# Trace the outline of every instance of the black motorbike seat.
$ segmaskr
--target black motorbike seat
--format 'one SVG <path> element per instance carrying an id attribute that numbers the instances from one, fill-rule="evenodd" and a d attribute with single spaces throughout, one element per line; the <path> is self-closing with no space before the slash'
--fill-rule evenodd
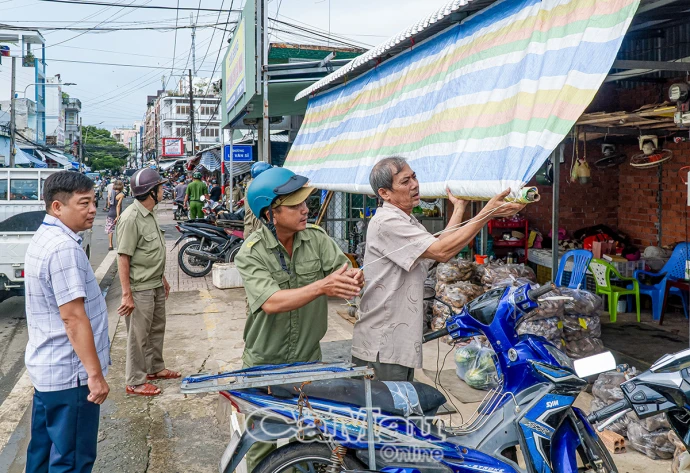
<path id="1" fill-rule="evenodd" d="M 362 407 L 366 407 L 364 381 L 360 379 L 336 379 L 332 380 L 317 381 L 304 385 L 303 390 L 310 400 L 320 399 Z M 433 416 L 439 407 L 446 402 L 445 396 L 433 387 L 419 382 L 411 383 L 417 393 L 420 406 L 425 416 Z M 402 409 L 396 406 L 393 396 L 387 385 L 380 381 L 371 381 L 373 408 L 378 408 L 383 412 L 402 416 L 406 414 Z M 281 398 L 290 398 L 298 396 L 298 389 L 302 383 L 271 386 L 271 392 L 273 396 Z M 261 388 L 263 392 L 267 392 L 267 388 Z"/>
<path id="2" fill-rule="evenodd" d="M 221 235 L 226 236 L 223 228 L 210 224 L 200 223 L 194 223 L 190 224 L 185 224 L 193 228 L 195 227 L 201 229 L 210 231 Z"/>

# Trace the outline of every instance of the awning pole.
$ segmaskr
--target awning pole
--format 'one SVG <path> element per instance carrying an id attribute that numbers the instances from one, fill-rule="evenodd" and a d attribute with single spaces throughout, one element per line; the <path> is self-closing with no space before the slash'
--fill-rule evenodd
<path id="1" fill-rule="evenodd" d="M 555 282 L 558 270 L 559 258 L 559 242 L 558 238 L 559 220 L 559 198 L 560 176 L 560 157 L 558 152 L 554 151 L 551 156 L 553 167 L 553 186 L 552 209 L 552 282 Z M 574 139 L 578 139 L 576 135 Z"/>
<path id="2" fill-rule="evenodd" d="M 234 157 L 233 144 L 233 140 L 234 130 L 231 126 L 230 131 L 230 142 L 229 146 L 230 146 L 229 152 L 230 156 L 230 170 L 229 170 L 231 182 L 231 202 L 230 211 L 233 211 L 234 204 L 235 204 L 233 196 L 235 181 L 234 176 L 233 161 Z"/>

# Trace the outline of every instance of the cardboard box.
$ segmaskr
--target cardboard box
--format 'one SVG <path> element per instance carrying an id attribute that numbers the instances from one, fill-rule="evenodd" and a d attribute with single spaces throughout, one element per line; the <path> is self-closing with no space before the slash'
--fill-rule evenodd
<path id="1" fill-rule="evenodd" d="M 604 254 L 611 253 L 615 254 L 615 243 L 612 241 L 596 241 L 592 243 L 592 249 L 593 257 L 598 259 L 602 258 Z"/>

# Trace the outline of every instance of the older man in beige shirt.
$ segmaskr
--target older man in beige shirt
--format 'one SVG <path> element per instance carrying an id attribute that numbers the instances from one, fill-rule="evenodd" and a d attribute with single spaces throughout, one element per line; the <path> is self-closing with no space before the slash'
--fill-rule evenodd
<path id="1" fill-rule="evenodd" d="M 435 262 L 447 262 L 473 239 L 490 218 L 511 216 L 523 209 L 523 205 L 503 202 L 510 189 L 493 197 L 473 221 L 455 230 L 434 237 L 411 214 L 412 209 L 419 204 L 419 185 L 416 175 L 402 157 L 384 158 L 372 168 L 369 179 L 371 186 L 384 202 L 368 225 L 364 266 L 366 284 L 359 307 L 359 319 L 354 328 L 352 354 L 355 365 L 374 367 L 376 378 L 382 381 L 412 381 L 415 368 L 422 368 L 423 308 L 423 288 L 429 267 Z M 453 228 L 462 221 L 467 202 L 456 198 L 447 192 L 454 209 L 447 228 Z"/>

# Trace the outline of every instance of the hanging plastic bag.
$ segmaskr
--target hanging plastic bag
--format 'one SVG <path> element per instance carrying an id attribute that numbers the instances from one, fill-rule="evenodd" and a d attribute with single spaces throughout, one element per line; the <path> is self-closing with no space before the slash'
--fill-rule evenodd
<path id="1" fill-rule="evenodd" d="M 482 390 L 487 390 L 492 389 L 498 386 L 498 376 L 494 360 L 495 352 L 491 348 L 483 346 L 475 337 L 469 344 L 459 347 L 456 351 L 455 357 L 456 365 L 456 373 L 469 386 L 475 389 Z"/>

